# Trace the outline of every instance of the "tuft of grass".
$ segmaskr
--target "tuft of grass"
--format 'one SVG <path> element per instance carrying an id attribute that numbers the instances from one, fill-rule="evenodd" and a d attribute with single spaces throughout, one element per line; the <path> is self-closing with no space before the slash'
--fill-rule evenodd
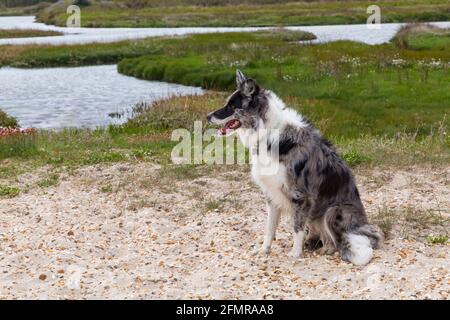
<path id="1" fill-rule="evenodd" d="M 384 234 L 386 238 L 390 237 L 394 224 L 397 220 L 397 215 L 396 213 L 389 210 L 385 207 L 378 209 L 377 213 L 371 217 L 372 222 L 380 228 Z"/>
<path id="2" fill-rule="evenodd" d="M 400 210 L 394 210 L 384 207 L 378 210 L 375 214 L 371 216 L 371 220 L 374 224 L 378 225 L 385 235 L 388 238 L 393 236 L 394 231 L 398 232 L 401 236 L 406 238 L 415 237 L 424 237 L 424 231 L 436 228 L 448 228 L 450 220 L 441 215 L 440 213 L 434 210 L 423 210 L 411 207 L 407 207 Z M 426 237 L 428 242 L 428 237 Z"/>
<path id="3" fill-rule="evenodd" d="M 447 219 L 437 212 L 433 210 L 424 210 L 420 211 L 412 207 L 407 207 L 404 213 L 404 220 L 408 223 L 415 229 L 424 229 L 430 227 L 428 226 L 442 225 L 449 221 Z"/>
<path id="4" fill-rule="evenodd" d="M 427 241 L 428 243 L 433 245 L 437 244 L 441 244 L 443 245 L 448 243 L 449 237 L 444 235 L 445 236 L 438 236 L 430 235 L 428 236 L 427 237 Z"/>
<path id="5" fill-rule="evenodd" d="M 15 197 L 20 193 L 20 189 L 15 187 L 6 186 L 0 185 L 0 197 L 4 197 L 11 198 Z"/>
<path id="6" fill-rule="evenodd" d="M 231 194 L 228 194 L 223 198 L 216 200 L 210 200 L 204 203 L 204 208 L 206 212 L 209 212 L 217 210 L 223 210 L 229 207 L 231 207 L 238 210 L 243 208 L 243 206 L 239 198 L 234 194 L 230 193 Z"/>
<path id="7" fill-rule="evenodd" d="M 139 199 L 131 202 L 127 207 L 128 210 L 133 211 L 138 211 L 138 210 L 146 207 L 150 207 L 154 205 L 154 203 L 147 201 L 149 200 L 143 199 Z"/>
<path id="8" fill-rule="evenodd" d="M 86 165 L 90 165 L 108 162 L 117 162 L 125 159 L 125 157 L 123 153 L 112 151 L 106 151 L 104 152 L 87 152 L 87 155 L 81 160 L 81 164 Z"/>
<path id="9" fill-rule="evenodd" d="M 54 173 L 47 176 L 47 177 L 37 182 L 37 185 L 42 188 L 45 188 L 57 185 L 59 180 L 59 175 Z"/>
<path id="10" fill-rule="evenodd" d="M 193 180 L 200 177 L 207 171 L 206 167 L 198 165 L 165 165 L 158 171 L 160 179 L 175 180 Z"/>
<path id="11" fill-rule="evenodd" d="M 18 127 L 18 123 L 16 119 L 13 117 L 8 115 L 3 111 L 0 108 L 0 127 L 5 127 L 14 128 Z"/>
<path id="12" fill-rule="evenodd" d="M 362 164 L 366 164 L 370 163 L 371 159 L 371 158 L 366 155 L 364 155 L 354 150 L 349 150 L 351 151 L 345 152 L 342 156 L 342 157 L 350 167 L 355 167 Z"/>
<path id="13" fill-rule="evenodd" d="M 112 186 L 109 184 L 107 185 L 101 186 L 100 191 L 104 193 L 111 193 L 113 190 Z"/>
<path id="14" fill-rule="evenodd" d="M 208 201 L 205 203 L 205 207 L 206 211 L 213 211 L 217 209 L 221 208 L 222 204 L 223 206 L 223 201 L 217 200 L 210 200 L 212 201 Z"/>

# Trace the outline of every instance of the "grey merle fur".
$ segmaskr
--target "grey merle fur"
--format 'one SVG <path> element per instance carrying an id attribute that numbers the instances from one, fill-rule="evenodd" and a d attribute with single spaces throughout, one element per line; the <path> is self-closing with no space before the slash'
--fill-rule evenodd
<path id="1" fill-rule="evenodd" d="M 280 144 L 288 147 L 280 148 L 280 160 L 286 166 L 291 200 L 295 208 L 294 227 L 295 233 L 306 228 L 309 233 L 308 237 L 312 242 L 320 240 L 326 247 L 326 251 L 331 254 L 336 248 L 345 260 L 348 260 L 348 246 L 346 234 L 350 233 L 363 235 L 368 237 L 373 248 L 378 247 L 381 236 L 369 223 L 353 176 L 349 168 L 339 156 L 334 147 L 329 141 L 323 138 L 319 131 L 310 124 L 305 128 L 288 127 L 281 133 Z M 332 235 L 326 233 L 320 226 L 324 218 Z M 281 150 L 286 151 L 289 146 L 289 151 L 282 154 Z"/>
<path id="2" fill-rule="evenodd" d="M 281 131 L 278 143 L 279 161 L 285 165 L 287 174 L 285 192 L 292 203 L 294 210 L 294 231 L 307 231 L 307 247 L 317 248 L 322 245 L 324 252 L 331 253 L 338 250 L 344 260 L 348 260 L 351 254 L 348 234 L 356 234 L 368 237 L 373 248 L 378 248 L 382 235 L 369 224 L 353 175 L 348 167 L 338 154 L 334 146 L 309 122 L 305 120 L 305 126 L 286 125 Z M 260 118 L 264 123 L 268 122 L 267 115 L 269 99 L 271 92 L 260 87 L 251 79 L 247 79 L 238 70 L 237 81 L 237 89 L 229 98 L 224 107 L 208 115 L 208 121 L 214 118 L 221 120 L 238 119 L 241 123 L 243 129 L 258 130 L 258 125 Z M 272 147 L 268 140 L 268 150 Z"/>

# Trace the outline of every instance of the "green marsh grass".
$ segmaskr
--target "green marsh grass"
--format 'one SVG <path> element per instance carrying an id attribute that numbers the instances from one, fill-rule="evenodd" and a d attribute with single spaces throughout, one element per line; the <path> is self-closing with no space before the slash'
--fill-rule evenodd
<path id="1" fill-rule="evenodd" d="M 393 43 L 372 46 L 346 41 L 315 45 L 293 43 L 274 31 L 270 32 L 215 34 L 119 42 L 121 43 L 65 46 L 5 46 L 0 51 L 0 64 L 30 67 L 114 63 L 128 57 L 119 64 L 119 71 L 143 79 L 168 81 L 217 89 L 222 92 L 208 92 L 203 96 L 175 97 L 147 105 L 137 105 L 133 117 L 124 124 L 96 130 L 70 129 L 55 132 L 42 130 L 31 136 L 0 139 L 0 178 L 9 178 L 41 166 L 74 168 L 79 166 L 126 161 L 152 161 L 170 167 L 170 152 L 177 143 L 170 139 L 172 130 L 180 128 L 192 129 L 194 121 L 202 120 L 204 129 L 211 127 L 205 122 L 206 113 L 223 106 L 228 92 L 234 89 L 234 74 L 236 68 L 242 69 L 261 84 L 273 90 L 282 97 L 286 104 L 308 117 L 338 148 L 346 161 L 352 166 L 388 165 L 398 167 L 417 164 L 446 165 L 450 160 L 450 142 L 448 132 L 448 108 L 450 104 L 449 71 L 450 51 L 440 49 L 442 44 L 432 41 L 427 49 L 399 48 Z M 196 172 L 198 168 L 193 166 L 174 174 L 181 177 Z"/>
<path id="2" fill-rule="evenodd" d="M 119 72 L 142 79 L 172 82 L 212 89 L 230 91 L 234 89 L 234 74 L 238 67 L 264 87 L 272 89 L 312 120 L 328 122 L 324 130 L 327 135 L 357 137 L 363 134 L 392 136 L 400 132 L 423 135 L 429 134 L 433 126 L 443 120 L 448 127 L 449 121 L 446 116 L 450 102 L 450 52 L 434 48 L 427 50 L 401 49 L 392 44 L 373 46 L 347 41 L 341 41 L 316 45 L 302 45 L 286 42 L 262 32 L 253 34 L 234 33 L 223 35 L 196 35 L 189 38 L 168 39 L 162 52 L 136 58 L 123 59 L 118 66 Z"/>
<path id="3" fill-rule="evenodd" d="M 50 2 L 54 2 L 57 0 L 22 0 L 18 1 L 10 0 L 0 0 L 0 16 L 13 16 L 30 15 L 34 15 L 48 7 L 50 4 Z"/>
<path id="4" fill-rule="evenodd" d="M 319 25 L 365 23 L 368 16 L 366 11 L 368 6 L 374 3 L 370 1 L 358 0 L 336 1 L 300 1 L 228 0 L 200 1 L 196 0 L 148 1 L 141 1 L 127 0 L 110 2 L 91 1 L 91 5 L 83 8 L 82 26 L 87 27 L 195 27 L 201 26 L 218 27 L 241 26 L 269 26 L 304 25 Z M 406 22 L 447 21 L 450 17 L 450 4 L 444 0 L 420 0 L 396 1 L 383 0 L 375 2 L 382 8 L 382 22 Z M 67 18 L 66 11 L 67 5 L 54 5 L 49 8 L 41 11 L 38 15 L 39 21 L 64 27 Z"/>
<path id="5" fill-rule="evenodd" d="M 209 166 L 171 166 L 170 153 L 177 142 L 171 141 L 171 131 L 180 128 L 192 129 L 194 121 L 203 121 L 203 129 L 210 128 L 206 122 L 205 115 L 224 103 L 226 94 L 210 92 L 203 96 L 175 97 L 157 102 L 148 107 L 140 106 L 134 118 L 121 125 L 112 126 L 105 129 L 90 130 L 86 129 L 56 131 L 56 132 L 40 130 L 32 137 L 16 137 L 15 141 L 0 140 L 0 177 L 6 179 L 42 166 L 49 166 L 49 168 L 76 168 L 81 166 L 128 161 L 147 161 L 159 163 L 165 168 L 161 170 L 162 176 L 170 177 L 189 178 L 201 175 Z M 440 122 L 430 134 L 421 136 L 404 132 L 393 136 L 384 136 L 362 135 L 356 138 L 328 135 L 348 163 L 353 167 L 381 166 L 402 167 L 412 165 L 445 165 L 450 161 L 449 140 L 447 132 Z M 330 125 L 327 121 L 317 121 L 317 125 L 323 132 Z M 298 101 L 290 98 L 286 101 Z M 301 108 L 297 105 L 291 105 L 295 108 Z"/>
<path id="6" fill-rule="evenodd" d="M 450 51 L 450 29 L 442 29 L 429 24 L 407 24 L 400 28 L 400 29 L 391 41 L 399 48 L 403 49 L 407 48 L 413 50 L 419 50 Z"/>
<path id="7" fill-rule="evenodd" d="M 62 33 L 54 31 L 48 31 L 29 29 L 12 29 L 10 30 L 0 30 L 0 39 L 13 38 L 18 38 L 37 37 L 54 36 L 58 35 L 62 35 Z"/>

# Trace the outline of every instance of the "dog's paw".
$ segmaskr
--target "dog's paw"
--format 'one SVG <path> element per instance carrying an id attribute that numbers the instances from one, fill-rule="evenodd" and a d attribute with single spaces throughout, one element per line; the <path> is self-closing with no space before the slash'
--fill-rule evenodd
<path id="1" fill-rule="evenodd" d="M 263 246 L 253 251 L 253 255 L 258 256 L 258 255 L 261 256 L 267 256 L 270 252 L 270 247 Z"/>
<path id="2" fill-rule="evenodd" d="M 302 251 L 301 250 L 293 249 L 289 252 L 288 256 L 289 255 L 291 258 L 295 259 L 299 259 L 301 257 L 302 253 Z"/>

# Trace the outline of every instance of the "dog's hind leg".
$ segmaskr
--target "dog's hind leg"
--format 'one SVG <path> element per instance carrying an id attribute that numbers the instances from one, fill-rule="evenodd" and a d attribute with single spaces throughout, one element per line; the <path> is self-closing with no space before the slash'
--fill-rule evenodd
<path id="1" fill-rule="evenodd" d="M 278 225 L 280 218 L 281 210 L 268 200 L 267 204 L 267 208 L 268 214 L 266 223 L 266 227 L 264 240 L 262 246 L 259 251 L 260 253 L 269 254 L 271 246 L 276 234 L 276 229 Z"/>

